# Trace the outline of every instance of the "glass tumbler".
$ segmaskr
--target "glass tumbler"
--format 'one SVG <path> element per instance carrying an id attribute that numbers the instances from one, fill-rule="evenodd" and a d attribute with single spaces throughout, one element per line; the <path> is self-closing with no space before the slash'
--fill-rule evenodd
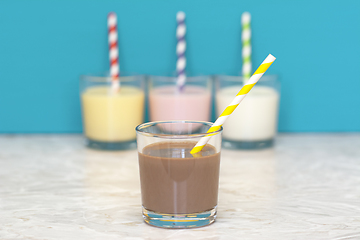
<path id="1" fill-rule="evenodd" d="M 149 94 L 148 98 L 149 106 L 149 117 L 150 121 L 188 120 L 197 121 L 209 121 L 211 113 L 211 96 L 212 82 L 210 76 L 205 76 L 187 77 L 185 86 L 181 89 L 176 85 L 177 79 L 176 77 L 155 76 L 149 76 L 148 88 Z"/>
<path id="2" fill-rule="evenodd" d="M 233 149 L 260 149 L 273 146 L 275 137 L 277 132 L 278 118 L 280 95 L 280 83 L 276 75 L 271 75 L 267 76 L 263 76 L 248 94 L 223 125 L 224 129 L 223 134 L 223 147 Z M 216 76 L 216 108 L 218 117 L 229 104 L 240 90 L 244 84 L 244 77 L 236 76 Z"/>
<path id="3" fill-rule="evenodd" d="M 111 88 L 111 77 L 103 76 L 97 76 L 85 75 L 80 77 L 80 94 L 82 110 L 84 134 L 87 140 L 87 147 L 104 150 L 120 150 L 136 148 L 136 133 L 133 129 L 138 125 L 143 123 L 144 113 L 144 101 L 145 97 L 144 90 L 144 76 L 138 75 L 120 76 L 120 90 L 114 94 Z"/>
<path id="4" fill-rule="evenodd" d="M 202 151 L 197 154 L 192 155 L 190 151 L 201 138 L 210 135 L 205 132 L 211 127 L 212 123 L 208 122 L 194 121 L 164 121 L 160 122 L 152 122 L 141 124 L 136 128 L 141 188 L 143 217 L 146 223 L 155 226 L 165 228 L 189 228 L 205 226 L 210 224 L 215 221 L 218 196 L 219 171 L 220 163 L 221 137 L 221 129 L 214 133 L 210 140 L 205 146 Z"/>

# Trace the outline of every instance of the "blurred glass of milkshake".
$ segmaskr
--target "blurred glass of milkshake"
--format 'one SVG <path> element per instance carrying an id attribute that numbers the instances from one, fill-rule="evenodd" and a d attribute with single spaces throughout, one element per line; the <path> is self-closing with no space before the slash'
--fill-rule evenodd
<path id="1" fill-rule="evenodd" d="M 143 122 L 144 114 L 144 102 L 145 96 L 143 88 L 144 80 L 144 76 L 126 76 L 120 77 L 121 86 L 118 92 L 113 92 L 111 88 L 111 78 L 102 76 L 82 76 L 80 82 L 80 92 L 82 109 L 84 132 L 88 142 L 88 147 L 105 150 L 119 150 L 132 148 L 136 148 L 136 138 L 135 127 Z"/>
<path id="2" fill-rule="evenodd" d="M 187 77 L 186 80 L 186 85 L 180 90 L 176 85 L 177 77 L 150 76 L 148 88 L 149 90 L 149 111 L 150 121 L 188 120 L 199 121 L 210 121 L 211 99 L 211 80 L 209 76 Z"/>
<path id="3" fill-rule="evenodd" d="M 263 76 L 259 81 L 252 89 L 247 96 L 241 103 L 227 120 L 224 125 L 223 136 L 223 147 L 235 149 L 256 149 L 265 148 L 273 146 L 275 136 L 277 132 L 280 92 L 280 85 L 277 76 L 271 75 L 269 76 Z M 218 116 L 226 108 L 244 84 L 243 78 L 238 76 L 216 76 L 216 110 Z"/>

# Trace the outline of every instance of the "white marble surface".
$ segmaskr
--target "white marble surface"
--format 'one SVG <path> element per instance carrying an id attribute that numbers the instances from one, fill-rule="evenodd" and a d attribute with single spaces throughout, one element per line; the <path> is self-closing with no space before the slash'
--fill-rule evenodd
<path id="1" fill-rule="evenodd" d="M 217 221 L 211 226 L 189 230 L 170 230 L 155 228 L 147 225 L 142 221 L 137 156 L 136 151 L 114 152 L 102 152 L 86 149 L 82 137 L 78 135 L 46 135 L 0 136 L 0 239 L 74 239 L 78 240 L 107 239 L 186 239 L 223 240 L 241 239 L 360 239 L 360 134 L 291 134 L 279 135 L 275 149 L 251 152 L 223 150 L 222 154 L 218 213 Z"/>

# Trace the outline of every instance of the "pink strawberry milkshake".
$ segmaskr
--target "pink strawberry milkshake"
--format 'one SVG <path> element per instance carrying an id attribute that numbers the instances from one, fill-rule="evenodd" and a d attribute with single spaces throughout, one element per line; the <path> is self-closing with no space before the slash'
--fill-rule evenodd
<path id="1" fill-rule="evenodd" d="M 211 97 L 211 93 L 207 88 L 198 86 L 186 85 L 182 91 L 180 91 L 173 85 L 169 85 L 165 86 L 161 86 L 151 89 L 149 93 L 150 120 L 153 121 L 187 120 L 200 121 L 209 121 L 210 117 Z"/>

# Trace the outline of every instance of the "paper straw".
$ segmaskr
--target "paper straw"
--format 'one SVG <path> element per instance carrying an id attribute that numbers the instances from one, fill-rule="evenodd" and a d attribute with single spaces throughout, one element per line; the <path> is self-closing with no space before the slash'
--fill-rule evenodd
<path id="1" fill-rule="evenodd" d="M 219 130 L 229 116 L 236 108 L 245 97 L 252 88 L 258 81 L 270 66 L 274 62 L 276 58 L 270 54 L 267 57 L 258 68 L 248 81 L 241 89 L 234 99 L 227 107 L 218 118 L 212 126 L 207 132 L 208 133 L 214 132 Z M 190 153 L 193 154 L 200 152 L 209 140 L 212 135 L 210 134 L 198 140 L 199 141 L 191 151 Z M 213 134 L 214 135 L 217 133 Z"/>
<path id="2" fill-rule="evenodd" d="M 186 79 L 185 69 L 186 67 L 186 60 L 185 56 L 186 44 L 185 40 L 186 28 L 184 20 L 185 20 L 185 13 L 181 11 L 179 12 L 178 12 L 176 17 L 177 19 L 177 29 L 176 33 L 177 39 L 177 45 L 176 49 L 177 57 L 177 62 L 176 66 L 177 72 L 177 90 L 182 91 L 185 85 Z"/>
<path id="3" fill-rule="evenodd" d="M 112 80 L 111 87 L 113 92 L 118 92 L 120 88 L 119 74 L 120 68 L 119 70 L 118 49 L 118 44 L 117 23 L 117 18 L 115 13 L 112 12 L 108 14 L 108 34 L 109 48 L 110 70 L 110 75 Z"/>
<path id="4" fill-rule="evenodd" d="M 244 78 L 244 84 L 250 78 L 252 70 L 251 53 L 252 55 L 251 42 L 251 29 L 250 24 L 251 20 L 251 16 L 249 12 L 244 12 L 242 15 L 241 19 L 242 27 L 242 58 L 243 62 L 242 67 L 242 74 Z"/>

